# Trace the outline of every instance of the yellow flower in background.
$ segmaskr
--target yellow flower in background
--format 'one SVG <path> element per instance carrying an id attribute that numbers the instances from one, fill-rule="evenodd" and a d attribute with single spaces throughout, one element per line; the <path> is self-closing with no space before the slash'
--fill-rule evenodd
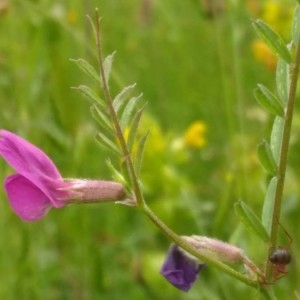
<path id="1" fill-rule="evenodd" d="M 275 54 L 272 51 L 262 40 L 257 39 L 252 42 L 252 50 L 254 57 L 257 61 L 262 62 L 268 69 L 272 71 L 275 70 L 277 62 L 277 58 Z"/>
<path id="2" fill-rule="evenodd" d="M 200 121 L 195 121 L 188 127 L 184 134 L 184 141 L 186 146 L 191 147 L 197 148 L 201 148 L 205 146 L 207 142 L 205 137 L 206 129 L 206 125 L 204 122 Z"/>
<path id="3" fill-rule="evenodd" d="M 149 139 L 150 143 L 154 150 L 159 151 L 164 151 L 166 147 L 166 138 L 164 137 L 162 132 L 159 126 L 155 126 L 154 128 L 151 128 L 150 133 L 151 134 Z"/>
<path id="4" fill-rule="evenodd" d="M 71 10 L 68 10 L 67 14 L 66 18 L 67 16 L 67 22 L 70 24 L 76 24 L 78 21 L 78 13 L 73 9 L 69 9 Z"/>
<path id="5" fill-rule="evenodd" d="M 129 135 L 130 131 L 130 128 L 127 126 L 124 130 L 123 134 L 126 142 L 128 142 Z"/>
<path id="6" fill-rule="evenodd" d="M 166 133 L 163 132 L 157 119 L 152 116 L 152 115 L 145 113 L 144 113 L 141 120 L 141 125 L 139 131 L 140 135 L 146 134 L 144 133 L 149 132 L 149 136 L 147 142 L 146 153 L 149 147 L 148 151 L 153 152 L 165 152 L 168 143 L 167 141 L 167 137 Z"/>
<path id="7" fill-rule="evenodd" d="M 281 14 L 281 6 L 279 2 L 277 1 L 267 1 L 264 6 L 264 13 L 263 11 L 262 17 L 266 22 L 274 24 L 274 23 L 278 22 L 279 18 Z"/>
<path id="8" fill-rule="evenodd" d="M 291 22 L 293 18 L 294 5 L 294 1 L 284 0 L 248 0 L 247 3 L 248 8 L 251 12 L 255 14 L 254 18 L 260 18 L 269 25 L 280 35 L 284 38 L 289 38 L 290 32 Z M 277 59 L 276 55 L 272 52 L 264 42 L 256 39 L 252 43 L 252 50 L 254 57 L 257 61 L 261 62 L 270 70 L 275 70 L 276 66 Z"/>
<path id="9" fill-rule="evenodd" d="M 266 22 L 276 31 L 281 35 L 284 37 L 289 36 L 292 17 L 293 17 L 294 5 L 291 4 L 291 2 L 286 1 L 267 0 L 264 5 L 262 13 L 261 18 Z"/>
<path id="10" fill-rule="evenodd" d="M 163 133 L 157 120 L 148 114 L 144 113 L 144 114 L 141 120 L 140 127 L 137 133 L 137 139 L 134 143 L 132 151 L 135 156 L 137 149 L 138 145 L 138 141 L 146 132 L 150 132 L 147 140 L 147 146 L 145 150 L 145 156 L 156 156 L 160 153 L 165 153 L 168 144 L 168 140 L 167 136 Z M 130 127 L 126 127 L 123 132 L 126 143 L 129 137 L 130 131 Z"/>

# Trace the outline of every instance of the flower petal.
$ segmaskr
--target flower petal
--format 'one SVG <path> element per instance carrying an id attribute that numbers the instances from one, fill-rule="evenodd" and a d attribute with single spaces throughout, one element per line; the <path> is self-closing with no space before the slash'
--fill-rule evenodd
<path id="1" fill-rule="evenodd" d="M 10 204 L 15 213 L 22 219 L 25 221 L 36 221 L 44 217 L 45 215 L 52 206 L 52 204 L 48 197 L 38 188 L 33 184 L 26 178 L 21 175 L 18 174 L 7 177 L 4 184 L 5 189 L 7 193 Z"/>
<path id="2" fill-rule="evenodd" d="M 45 153 L 35 146 L 28 142 L 22 138 L 8 131 L 4 130 L 0 130 L 0 153 L 7 162 L 14 168 L 17 173 L 24 174 L 32 174 L 43 175 L 53 179 L 60 179 L 61 175 L 52 161 Z"/>
<path id="3" fill-rule="evenodd" d="M 0 154 L 15 170 L 19 174 L 26 178 L 46 195 L 51 201 L 54 206 L 58 208 L 64 205 L 62 202 L 56 200 L 66 194 L 58 190 L 59 188 L 63 188 L 67 185 L 63 181 L 61 176 L 55 165 L 52 161 L 43 151 L 20 137 L 6 130 L 0 130 Z"/>
<path id="4" fill-rule="evenodd" d="M 166 259 L 161 269 L 161 273 L 171 284 L 180 289 L 184 291 L 188 291 L 196 280 L 199 272 L 206 264 L 199 264 L 192 260 L 186 256 L 179 250 L 177 245 L 172 244 L 169 249 Z"/>

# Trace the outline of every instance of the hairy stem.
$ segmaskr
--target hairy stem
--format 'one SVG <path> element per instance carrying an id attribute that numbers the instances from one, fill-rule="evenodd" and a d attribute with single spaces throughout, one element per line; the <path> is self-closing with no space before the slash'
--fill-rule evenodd
<path id="1" fill-rule="evenodd" d="M 144 203 L 143 209 L 146 214 L 155 225 L 167 236 L 174 242 L 183 249 L 191 254 L 200 260 L 205 262 L 216 267 L 231 276 L 239 280 L 252 287 L 260 288 L 258 283 L 257 280 L 250 279 L 249 277 L 238 272 L 222 262 L 213 258 L 212 256 L 205 255 L 199 252 L 185 241 L 160 220 L 150 208 Z"/>
<path id="2" fill-rule="evenodd" d="M 125 160 L 126 165 L 130 178 L 133 189 L 134 196 L 138 206 L 155 225 L 168 237 L 175 243 L 183 249 L 200 260 L 216 267 L 229 275 L 246 284 L 252 287 L 258 288 L 263 294 L 267 295 L 267 292 L 260 285 L 257 279 L 253 279 L 248 276 L 238 272 L 227 265 L 211 256 L 209 256 L 199 252 L 162 222 L 156 215 L 147 205 L 143 198 L 138 179 L 131 156 L 129 151 L 119 122 L 117 114 L 113 106 L 113 100 L 110 93 L 104 70 L 102 53 L 101 38 L 100 21 L 98 17 L 98 13 L 96 11 L 96 39 L 98 55 L 99 69 L 99 73 L 105 97 L 111 118 L 114 125 L 115 131 L 120 144 L 121 150 Z M 255 266 L 253 263 L 253 267 L 255 270 Z"/>
<path id="3" fill-rule="evenodd" d="M 294 106 L 296 95 L 297 84 L 300 65 L 300 35 L 298 41 L 295 58 L 295 63 L 290 67 L 292 68 L 291 75 L 291 81 L 290 85 L 288 101 L 286 110 L 281 148 L 278 170 L 277 175 L 277 183 L 274 202 L 274 206 L 272 220 L 270 235 L 270 245 L 268 253 L 268 258 L 272 251 L 276 248 L 277 244 L 278 231 L 281 209 L 283 190 L 284 186 L 288 152 L 290 137 L 293 115 Z M 272 273 L 272 264 L 267 258 L 266 276 L 267 280 L 271 281 Z"/>
<path id="4" fill-rule="evenodd" d="M 105 101 L 106 100 L 110 115 L 115 128 L 116 135 L 119 141 L 121 148 L 124 160 L 128 170 L 133 190 L 134 196 L 138 206 L 139 206 L 144 202 L 138 179 L 136 173 L 132 160 L 131 155 L 128 149 L 118 118 L 117 114 L 113 106 L 113 100 L 108 87 L 107 79 L 105 75 L 103 64 L 102 48 L 101 35 L 100 24 L 100 20 L 98 15 L 98 11 L 96 9 L 96 35 L 97 53 L 99 65 L 99 73 L 101 80 L 103 88 Z"/>

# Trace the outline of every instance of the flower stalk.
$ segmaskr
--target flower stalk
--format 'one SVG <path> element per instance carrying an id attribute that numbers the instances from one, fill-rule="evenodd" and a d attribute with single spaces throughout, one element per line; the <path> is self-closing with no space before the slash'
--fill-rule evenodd
<path id="1" fill-rule="evenodd" d="M 249 278 L 249 276 L 242 274 L 238 272 L 221 261 L 215 258 L 211 255 L 203 253 L 201 253 L 186 240 L 178 235 L 158 218 L 156 214 L 145 204 L 143 207 L 143 211 L 158 228 L 175 243 L 181 248 L 195 257 L 204 262 L 214 266 L 221 270 L 225 273 L 239 280 L 252 287 L 258 288 L 259 286 L 257 279 L 253 279 Z M 244 263 L 248 260 L 245 259 Z"/>
<path id="2" fill-rule="evenodd" d="M 271 253 L 277 246 L 277 241 L 279 224 L 281 209 L 283 192 L 287 162 L 288 151 L 290 139 L 292 122 L 293 116 L 294 106 L 296 95 L 297 86 L 300 64 L 300 34 L 299 36 L 297 46 L 296 48 L 295 61 L 291 69 L 291 79 L 288 99 L 285 116 L 284 123 L 283 133 L 279 163 L 277 174 L 277 184 L 275 194 L 273 213 L 272 220 L 270 235 L 270 246 L 268 250 L 268 258 Z M 272 264 L 267 258 L 266 275 L 266 279 L 270 282 L 272 275 Z"/>
<path id="3" fill-rule="evenodd" d="M 105 98 L 109 111 L 115 130 L 116 136 L 119 141 L 126 167 L 127 171 L 128 171 L 134 194 L 134 196 L 137 206 L 139 206 L 144 202 L 143 195 L 141 191 L 139 183 L 133 163 L 131 156 L 131 154 L 128 149 L 125 138 L 120 125 L 117 114 L 113 106 L 113 100 L 109 90 L 108 83 L 105 73 L 103 63 L 102 46 L 102 42 L 100 24 L 100 19 L 98 14 L 98 10 L 96 10 L 96 40 L 97 52 L 99 67 L 99 74 L 103 89 Z"/>
<path id="4" fill-rule="evenodd" d="M 241 257 L 242 263 L 256 276 L 252 277 L 247 274 L 242 274 L 209 253 L 204 253 L 198 250 L 185 239 L 180 236 L 170 228 L 151 210 L 144 200 L 137 175 L 134 166 L 131 154 L 129 150 L 116 112 L 113 105 L 113 99 L 110 93 L 106 76 L 103 64 L 102 45 L 100 22 L 97 10 L 96 12 L 96 41 L 98 56 L 99 70 L 99 74 L 103 90 L 106 103 L 108 107 L 109 113 L 114 126 L 115 132 L 120 145 L 123 157 L 125 161 L 126 170 L 129 175 L 130 182 L 132 186 L 134 200 L 136 201 L 136 205 L 159 229 L 179 247 L 201 261 L 214 266 L 225 273 L 246 284 L 249 286 L 262 289 L 265 294 L 264 288 L 260 286 L 260 280 L 263 275 L 258 267 L 245 255 Z"/>

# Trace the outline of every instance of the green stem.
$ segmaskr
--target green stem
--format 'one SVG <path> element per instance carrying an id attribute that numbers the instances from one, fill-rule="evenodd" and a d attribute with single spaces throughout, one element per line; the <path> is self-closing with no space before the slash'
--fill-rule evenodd
<path id="1" fill-rule="evenodd" d="M 144 212 L 157 227 L 161 229 L 161 231 L 180 247 L 200 260 L 209 264 L 216 267 L 229 275 L 239 280 L 252 287 L 260 288 L 259 287 L 257 280 L 250 279 L 249 277 L 242 274 L 231 268 L 227 265 L 220 261 L 215 259 L 211 256 L 206 255 L 202 253 L 200 253 L 188 243 L 184 240 L 159 219 L 153 211 L 145 204 L 141 207 Z"/>
<path id="2" fill-rule="evenodd" d="M 98 15 L 98 11 L 96 9 L 96 37 L 97 51 L 99 67 L 99 72 L 103 88 L 105 101 L 106 100 L 110 115 L 115 128 L 116 135 L 119 141 L 124 160 L 128 170 L 133 190 L 134 196 L 138 206 L 142 205 L 144 201 L 137 176 L 135 170 L 132 160 L 131 155 L 128 149 L 125 138 L 122 131 L 118 118 L 117 114 L 113 106 L 113 100 L 111 95 L 109 89 L 103 66 L 101 35 L 100 24 L 100 20 Z"/>
<path id="3" fill-rule="evenodd" d="M 238 272 L 222 262 L 212 257 L 202 253 L 200 253 L 162 222 L 156 215 L 146 204 L 143 198 L 139 183 L 131 157 L 116 113 L 113 106 L 113 101 L 110 93 L 105 75 L 103 64 L 101 41 L 100 22 L 97 11 L 96 14 L 96 40 L 98 53 L 99 71 L 106 101 L 115 129 L 116 135 L 120 143 L 122 153 L 125 159 L 127 170 L 128 170 L 135 198 L 137 205 L 159 229 L 175 243 L 183 249 L 191 254 L 200 260 L 218 268 L 229 275 L 250 286 L 260 289 L 263 293 L 267 292 L 261 287 L 256 279 L 252 279 Z"/>
<path id="4" fill-rule="evenodd" d="M 284 123 L 283 135 L 282 139 L 280 156 L 278 169 L 277 174 L 277 183 L 275 195 L 270 236 L 270 245 L 268 253 L 268 258 L 272 251 L 276 248 L 277 244 L 278 231 L 281 209 L 283 190 L 284 186 L 288 152 L 291 130 L 293 115 L 294 106 L 296 95 L 297 84 L 300 65 L 300 35 L 298 41 L 295 58 L 294 64 L 292 65 L 291 80 L 287 105 Z M 272 264 L 267 258 L 266 277 L 269 282 L 272 276 Z"/>

